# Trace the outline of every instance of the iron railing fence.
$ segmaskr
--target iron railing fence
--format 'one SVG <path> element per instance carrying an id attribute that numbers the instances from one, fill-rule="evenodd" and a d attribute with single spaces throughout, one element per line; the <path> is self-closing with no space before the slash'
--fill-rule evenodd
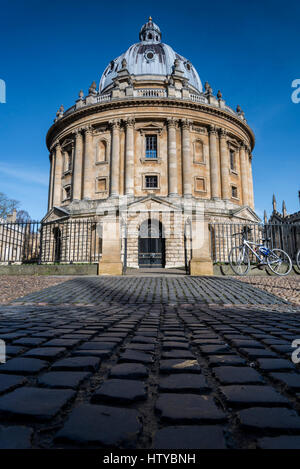
<path id="1" fill-rule="evenodd" d="M 91 263 L 98 262 L 101 256 L 102 246 L 101 225 L 92 219 L 86 220 L 59 221 L 42 223 L 43 222 L 13 222 L 0 224 L 0 263 L 5 264 L 17 263 L 21 264 L 30 263 Z"/>
<path id="2" fill-rule="evenodd" d="M 270 241 L 266 242 L 267 246 L 271 248 L 280 248 L 287 252 L 293 261 L 295 261 L 297 252 L 300 248 L 300 224 L 290 224 L 286 223 L 278 224 L 266 224 L 244 223 L 210 223 L 211 247 L 211 254 L 213 262 L 227 263 L 230 250 L 234 247 L 242 244 L 242 237 L 241 233 L 244 226 L 253 229 L 248 235 L 248 240 L 257 243 L 262 243 L 262 240 L 270 238 Z"/>
<path id="3" fill-rule="evenodd" d="M 81 220 L 72 220 L 48 222 L 18 222 L 0 223 L 0 264 L 16 263 L 20 264 L 31 263 L 45 264 L 58 263 L 95 263 L 100 260 L 102 251 L 102 224 L 93 219 L 85 219 Z M 253 229 L 247 238 L 256 243 L 262 242 L 262 238 L 270 238 L 268 246 L 281 248 L 287 252 L 294 262 L 297 252 L 300 248 L 300 224 L 278 224 L 230 223 L 210 223 L 211 243 L 211 255 L 214 262 L 228 263 L 228 255 L 232 247 L 241 245 L 241 235 L 232 236 L 237 233 L 241 233 L 243 227 L 247 226 Z M 124 250 L 124 265 L 126 262 L 126 249 L 125 244 L 122 249 Z"/>

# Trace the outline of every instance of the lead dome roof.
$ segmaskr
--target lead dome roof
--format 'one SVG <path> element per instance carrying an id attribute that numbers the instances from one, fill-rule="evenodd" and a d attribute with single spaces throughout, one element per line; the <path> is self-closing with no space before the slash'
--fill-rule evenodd
<path id="1" fill-rule="evenodd" d="M 129 47 L 127 51 L 112 61 L 106 68 L 100 80 L 99 92 L 102 93 L 113 84 L 113 79 L 117 77 L 117 73 L 122 67 L 122 63 L 125 58 L 127 65 L 126 67 L 130 75 L 139 76 L 147 76 L 147 81 L 152 74 L 155 82 L 155 76 L 170 76 L 172 73 L 175 59 L 177 59 L 179 64 L 179 68 L 183 73 L 184 78 L 188 79 L 188 84 L 195 88 L 198 92 L 203 93 L 202 84 L 198 73 L 189 60 L 175 52 L 170 46 L 161 42 L 161 32 L 159 27 L 154 23 L 151 17 L 142 27 L 139 34 L 140 42 L 136 43 Z"/>

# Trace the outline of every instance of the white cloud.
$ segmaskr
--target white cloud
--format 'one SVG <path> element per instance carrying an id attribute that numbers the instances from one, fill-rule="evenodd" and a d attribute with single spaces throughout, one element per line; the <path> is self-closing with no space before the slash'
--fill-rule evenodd
<path id="1" fill-rule="evenodd" d="M 21 166 L 18 166 L 5 163 L 0 163 L 0 173 L 22 181 L 25 183 L 34 183 L 43 186 L 48 187 L 48 174 L 33 169 L 29 170 Z"/>

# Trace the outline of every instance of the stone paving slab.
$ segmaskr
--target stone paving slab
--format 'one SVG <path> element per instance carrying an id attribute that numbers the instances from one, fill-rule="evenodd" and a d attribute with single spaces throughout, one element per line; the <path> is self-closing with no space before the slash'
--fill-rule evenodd
<path id="1" fill-rule="evenodd" d="M 291 312 L 289 305 L 279 304 L 233 305 L 209 305 L 204 302 L 142 303 L 123 304 L 122 295 L 118 301 L 112 301 L 112 294 L 107 301 L 92 305 L 9 305 L 0 307 L 0 339 L 5 336 L 8 354 L 6 364 L 0 364 L 0 447 L 33 448 L 160 448 L 173 449 L 204 448 L 268 448 L 273 447 L 300 448 L 300 367 L 291 361 L 292 341 L 300 338 L 300 310 Z M 22 339 L 22 345 L 13 345 Z"/>
<path id="2" fill-rule="evenodd" d="M 74 278 L 68 281 L 25 296 L 16 300 L 15 303 L 75 304 L 91 304 L 100 305 L 104 302 L 116 302 L 124 304 L 150 303 L 165 304 L 175 303 L 238 304 L 252 305 L 287 304 L 287 301 L 253 286 L 233 278 L 207 277 L 120 277 L 83 277 L 81 278 Z"/>

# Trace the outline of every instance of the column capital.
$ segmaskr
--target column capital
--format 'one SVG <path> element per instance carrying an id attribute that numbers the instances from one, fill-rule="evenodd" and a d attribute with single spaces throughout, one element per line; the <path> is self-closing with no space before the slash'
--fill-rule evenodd
<path id="1" fill-rule="evenodd" d="M 60 150 L 61 148 L 61 146 L 59 140 L 56 140 L 56 142 L 55 140 L 50 148 L 51 151 L 56 150 Z"/>
<path id="2" fill-rule="evenodd" d="M 126 127 L 134 127 L 135 125 L 135 119 L 131 117 L 127 117 L 129 118 L 123 120 L 123 123 L 124 121 Z"/>
<path id="3" fill-rule="evenodd" d="M 190 127 L 192 123 L 192 121 L 188 119 L 181 119 L 181 122 L 180 120 L 182 128 L 186 130 L 190 130 Z"/>
<path id="4" fill-rule="evenodd" d="M 246 143 L 242 141 L 240 144 L 240 149 L 243 149 L 245 152 L 247 148 L 247 144 Z"/>
<path id="5" fill-rule="evenodd" d="M 222 128 L 220 128 L 219 131 L 219 135 L 220 139 L 226 139 L 228 135 L 228 133 L 226 129 Z"/>
<path id="6" fill-rule="evenodd" d="M 109 121 L 109 125 L 111 126 L 113 130 L 116 129 L 120 129 L 120 125 L 121 123 L 119 119 L 113 119 Z"/>
<path id="7" fill-rule="evenodd" d="M 172 117 L 171 118 L 167 118 L 167 124 L 168 128 L 172 127 L 176 127 L 177 123 L 178 123 L 178 119 L 176 119 Z"/>
<path id="8" fill-rule="evenodd" d="M 92 134 L 93 130 L 93 129 L 92 125 L 87 125 L 82 128 L 82 129 L 85 133 L 86 135 L 89 134 L 89 135 Z"/>
<path id="9" fill-rule="evenodd" d="M 213 125 L 209 125 L 208 132 L 211 135 L 217 135 L 218 129 L 217 127 Z"/>
<path id="10" fill-rule="evenodd" d="M 75 139 L 80 138 L 78 137 L 82 137 L 82 130 L 84 129 L 80 128 L 76 128 L 78 129 L 75 129 L 73 133 L 75 137 Z"/>

